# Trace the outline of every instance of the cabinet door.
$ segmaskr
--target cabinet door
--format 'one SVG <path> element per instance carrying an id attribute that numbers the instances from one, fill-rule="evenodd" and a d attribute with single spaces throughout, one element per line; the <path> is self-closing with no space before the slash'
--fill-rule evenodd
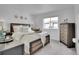
<path id="1" fill-rule="evenodd" d="M 61 24 L 60 27 L 60 41 L 61 41 L 66 44 L 67 44 L 67 40 L 68 28 L 68 24 Z"/>

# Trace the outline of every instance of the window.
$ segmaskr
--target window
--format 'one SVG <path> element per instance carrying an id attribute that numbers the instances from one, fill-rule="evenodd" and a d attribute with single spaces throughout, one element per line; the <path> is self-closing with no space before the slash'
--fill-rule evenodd
<path id="1" fill-rule="evenodd" d="M 43 19 L 43 28 L 46 29 L 58 29 L 58 17 L 49 17 L 51 18 L 47 18 Z"/>

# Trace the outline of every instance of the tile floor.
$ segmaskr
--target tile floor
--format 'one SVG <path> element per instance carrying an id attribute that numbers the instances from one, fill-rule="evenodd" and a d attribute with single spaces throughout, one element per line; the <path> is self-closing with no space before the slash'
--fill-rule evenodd
<path id="1" fill-rule="evenodd" d="M 63 44 L 58 41 L 52 40 L 51 41 L 51 42 L 41 49 L 34 54 L 35 55 L 76 55 L 76 49 L 74 48 L 68 48 Z"/>

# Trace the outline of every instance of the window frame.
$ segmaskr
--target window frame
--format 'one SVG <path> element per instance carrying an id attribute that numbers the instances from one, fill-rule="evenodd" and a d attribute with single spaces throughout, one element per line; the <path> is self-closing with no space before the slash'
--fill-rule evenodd
<path id="1" fill-rule="evenodd" d="M 50 19 L 55 17 L 47 17 L 50 18 L 49 22 L 47 23 L 44 22 L 44 19 L 48 19 L 46 18 L 43 19 L 43 29 L 54 29 L 58 29 L 58 26 L 57 27 L 57 28 L 54 27 L 54 24 L 57 24 L 58 25 L 58 17 L 57 16 L 57 21 L 53 21 Z M 45 24 L 49 24 L 49 28 L 45 28 Z M 52 24 L 53 22 L 53 26 L 52 28 Z"/>

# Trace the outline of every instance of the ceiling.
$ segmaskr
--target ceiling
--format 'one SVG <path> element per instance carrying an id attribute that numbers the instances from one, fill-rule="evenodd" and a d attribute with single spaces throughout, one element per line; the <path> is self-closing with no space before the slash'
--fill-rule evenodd
<path id="1" fill-rule="evenodd" d="M 62 10 L 63 9 L 72 7 L 74 5 L 68 4 L 6 4 L 8 5 L 4 4 L 1 4 L 0 7 L 0 11 L 3 11 L 5 14 L 7 10 L 8 11 L 13 12 L 13 11 L 17 13 L 21 13 L 34 14 L 45 13 L 51 11 L 55 11 Z"/>

